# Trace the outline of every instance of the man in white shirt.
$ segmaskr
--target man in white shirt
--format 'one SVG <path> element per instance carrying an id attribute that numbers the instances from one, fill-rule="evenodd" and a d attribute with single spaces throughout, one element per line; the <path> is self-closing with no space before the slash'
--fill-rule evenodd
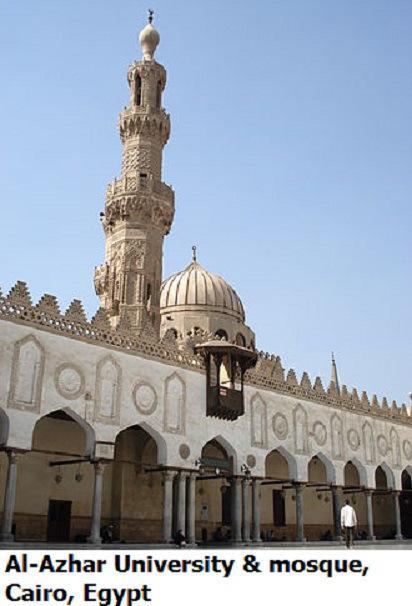
<path id="1" fill-rule="evenodd" d="M 356 528 L 357 524 L 357 520 L 356 513 L 354 509 L 350 504 L 347 498 L 344 505 L 341 510 L 341 526 L 345 536 L 346 546 L 349 550 L 349 548 L 353 547 L 353 542 L 354 532 Z"/>

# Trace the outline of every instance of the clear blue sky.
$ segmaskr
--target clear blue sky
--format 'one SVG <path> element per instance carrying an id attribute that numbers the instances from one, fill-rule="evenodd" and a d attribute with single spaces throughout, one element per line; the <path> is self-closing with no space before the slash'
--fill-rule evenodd
<path id="1" fill-rule="evenodd" d="M 164 269 L 165 277 L 189 264 L 192 244 L 198 244 L 200 263 L 228 279 L 242 297 L 250 326 L 256 331 L 258 347 L 281 355 L 285 365 L 329 380 L 331 350 L 335 351 L 341 382 L 403 402 L 412 387 L 411 359 L 412 87 L 412 2 L 408 0 L 218 0 L 146 0 L 2 0 L 0 22 L 2 91 L 1 98 L 1 195 L 0 284 L 4 292 L 19 278 L 28 282 L 35 301 L 45 292 L 56 294 L 64 309 L 73 298 L 81 298 L 90 317 L 99 304 L 93 290 L 93 268 L 104 259 L 104 239 L 99 220 L 106 184 L 119 173 L 121 149 L 116 127 L 118 113 L 128 101 L 127 66 L 141 55 L 136 36 L 146 20 L 146 9 L 152 4 L 161 41 L 156 58 L 169 70 L 164 103 L 172 118 L 172 135 L 164 155 L 164 179 L 175 188 L 177 209 L 174 226 L 165 243 Z"/>

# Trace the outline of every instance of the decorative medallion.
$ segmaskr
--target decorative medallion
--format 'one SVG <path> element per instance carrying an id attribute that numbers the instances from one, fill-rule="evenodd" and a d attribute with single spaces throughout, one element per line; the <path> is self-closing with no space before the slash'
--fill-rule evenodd
<path id="1" fill-rule="evenodd" d="M 179 454 L 182 459 L 186 460 L 190 455 L 190 449 L 188 445 L 184 443 L 181 443 L 179 447 Z"/>
<path id="2" fill-rule="evenodd" d="M 403 443 L 403 450 L 405 457 L 407 460 L 411 460 L 412 458 L 412 445 L 410 441 L 408 440 L 404 440 Z"/>
<path id="3" fill-rule="evenodd" d="M 59 366 L 56 370 L 54 376 L 55 386 L 58 393 L 66 399 L 76 399 L 83 393 L 85 385 L 84 377 L 80 369 L 69 363 L 66 363 Z"/>
<path id="4" fill-rule="evenodd" d="M 388 442 L 385 436 L 381 434 L 381 435 L 378 436 L 377 441 L 377 446 L 379 453 L 383 456 L 387 455 L 388 449 Z"/>
<path id="5" fill-rule="evenodd" d="M 250 454 L 249 454 L 246 459 L 246 463 L 249 468 L 252 469 L 256 466 L 256 459 L 254 455 Z"/>
<path id="6" fill-rule="evenodd" d="M 275 434 L 278 439 L 283 440 L 287 438 L 288 432 L 288 423 L 286 417 L 281 413 L 276 413 L 272 420 L 272 424 L 273 430 Z"/>
<path id="7" fill-rule="evenodd" d="M 359 449 L 360 443 L 360 437 L 358 433 L 355 429 L 350 429 L 347 433 L 347 437 L 350 448 L 355 451 Z"/>
<path id="8" fill-rule="evenodd" d="M 141 414 L 148 415 L 152 414 L 155 410 L 157 406 L 157 396 L 155 391 L 151 385 L 144 382 L 140 382 L 134 387 L 133 394 L 134 403 L 137 409 Z"/>
<path id="9" fill-rule="evenodd" d="M 322 446 L 326 443 L 327 435 L 327 431 L 325 426 L 322 422 L 318 421 L 316 421 L 313 426 L 313 436 L 317 444 L 317 445 Z"/>

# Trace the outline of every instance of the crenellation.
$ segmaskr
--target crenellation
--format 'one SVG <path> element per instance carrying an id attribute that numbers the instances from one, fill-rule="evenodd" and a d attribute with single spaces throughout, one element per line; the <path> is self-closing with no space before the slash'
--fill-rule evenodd
<path id="1" fill-rule="evenodd" d="M 57 298 L 53 295 L 48 294 L 44 294 L 40 299 L 34 308 L 38 311 L 47 314 L 51 314 L 57 316 L 61 314 L 60 309 Z"/>
<path id="2" fill-rule="evenodd" d="M 369 410 L 370 406 L 370 404 L 368 396 L 366 391 L 364 390 L 363 389 L 360 401 L 361 408 L 365 410 Z"/>
<path id="3" fill-rule="evenodd" d="M 69 321 L 82 323 L 87 324 L 88 320 L 81 301 L 77 299 L 74 299 L 69 306 L 64 314 L 64 318 Z"/>
<path id="4" fill-rule="evenodd" d="M 17 305 L 25 307 L 32 307 L 32 301 L 31 296 L 26 283 L 22 281 L 17 281 L 15 285 L 11 288 L 8 294 L 6 295 L 6 299 L 10 302 Z"/>

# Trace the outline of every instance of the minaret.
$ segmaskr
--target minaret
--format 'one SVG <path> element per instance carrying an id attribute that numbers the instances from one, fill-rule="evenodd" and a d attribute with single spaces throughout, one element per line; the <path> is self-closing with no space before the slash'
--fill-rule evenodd
<path id="1" fill-rule="evenodd" d="M 129 68 L 127 78 L 131 93 L 129 105 L 119 114 L 119 130 L 123 147 L 121 177 L 111 182 L 107 188 L 105 210 L 101 217 L 106 239 L 105 263 L 95 269 L 94 284 L 102 306 L 109 314 L 113 328 L 120 323 L 126 328 L 130 328 L 132 333 L 139 332 L 149 319 L 158 333 L 160 324 L 159 297 L 162 275 L 162 253 L 164 236 L 169 233 L 174 215 L 174 191 L 162 181 L 162 152 L 170 133 L 170 118 L 161 106 L 162 96 L 166 82 L 166 70 L 154 60 L 154 54 L 161 37 L 152 25 L 153 11 L 149 11 L 149 22 L 140 33 L 139 39 L 143 55 L 142 59 L 133 63 Z"/>
<path id="2" fill-rule="evenodd" d="M 337 369 L 335 360 L 333 352 L 332 353 L 332 359 L 331 378 L 331 383 L 333 383 L 338 394 L 340 393 L 339 381 L 338 380 Z"/>

